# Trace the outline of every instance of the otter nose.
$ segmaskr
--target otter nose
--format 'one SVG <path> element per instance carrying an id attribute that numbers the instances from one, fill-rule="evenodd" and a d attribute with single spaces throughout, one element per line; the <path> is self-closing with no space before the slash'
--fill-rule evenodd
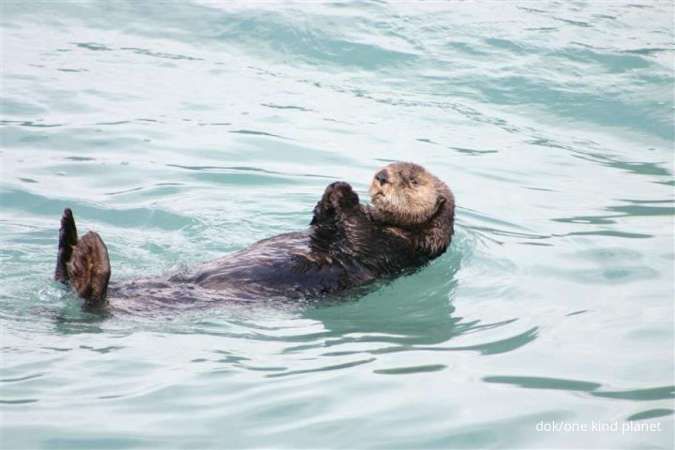
<path id="1" fill-rule="evenodd" d="M 375 175 L 375 179 L 382 185 L 383 185 L 388 182 L 388 175 L 387 171 L 383 169 Z"/>

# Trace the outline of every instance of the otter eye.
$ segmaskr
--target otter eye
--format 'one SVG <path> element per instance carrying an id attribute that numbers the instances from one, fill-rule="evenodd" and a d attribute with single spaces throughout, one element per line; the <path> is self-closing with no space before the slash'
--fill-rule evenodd
<path id="1" fill-rule="evenodd" d="M 410 181 L 411 185 L 416 186 L 418 185 L 418 180 L 415 178 L 411 178 Z"/>

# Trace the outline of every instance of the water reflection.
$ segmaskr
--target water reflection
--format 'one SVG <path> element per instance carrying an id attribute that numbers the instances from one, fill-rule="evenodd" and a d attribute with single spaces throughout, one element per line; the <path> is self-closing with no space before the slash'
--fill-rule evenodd
<path id="1" fill-rule="evenodd" d="M 476 351 L 486 355 L 508 352 L 521 347 L 536 339 L 538 328 L 534 327 L 506 338 L 471 345 L 453 346 L 443 345 L 460 336 L 491 330 L 514 323 L 517 319 L 511 318 L 495 322 L 484 322 L 480 320 L 467 320 L 457 315 L 453 303 L 458 283 L 455 276 L 461 266 L 461 256 L 458 251 L 438 260 L 429 267 L 407 277 L 401 278 L 355 302 L 329 307 L 308 309 L 302 316 L 321 322 L 328 332 L 325 338 L 320 344 L 315 343 L 293 347 L 288 351 L 298 351 L 319 346 L 326 348 L 322 356 L 341 356 L 359 353 L 380 354 L 404 351 Z M 371 343 L 365 350 L 340 350 L 341 346 L 353 343 Z"/>
<path id="2" fill-rule="evenodd" d="M 411 275 L 398 279 L 355 302 L 344 303 L 330 307 L 316 307 L 307 309 L 303 314 L 304 317 L 321 322 L 328 332 L 328 336 L 323 344 L 327 347 L 336 347 L 349 342 L 374 342 L 392 344 L 400 346 L 429 345 L 445 342 L 460 333 L 466 326 L 460 323 L 460 319 L 452 316 L 454 309 L 452 302 L 457 282 L 454 277 L 460 266 L 460 259 L 458 255 L 450 255 L 435 262 L 430 266 Z"/>

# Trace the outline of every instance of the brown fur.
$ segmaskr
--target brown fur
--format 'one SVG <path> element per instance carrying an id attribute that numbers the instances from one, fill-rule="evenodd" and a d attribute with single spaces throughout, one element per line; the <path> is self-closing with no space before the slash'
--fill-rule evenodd
<path id="1" fill-rule="evenodd" d="M 190 301 L 216 296 L 225 299 L 252 299 L 276 297 L 291 298 L 314 298 L 335 294 L 368 284 L 376 279 L 395 276 L 403 271 L 419 267 L 443 253 L 451 242 L 454 222 L 454 198 L 447 186 L 420 166 L 412 163 L 392 163 L 378 172 L 370 186 L 372 205 L 360 205 L 358 196 L 346 182 L 335 182 L 328 186 L 315 208 L 309 230 L 284 234 L 260 241 L 246 249 L 200 265 L 189 273 L 124 283 L 113 288 L 111 296 L 149 298 L 162 295 L 164 300 L 186 300 L 175 298 L 177 292 L 190 292 Z M 62 222 L 55 279 L 70 282 L 80 296 L 95 304 L 100 304 L 104 299 L 110 273 L 107 250 L 98 234 L 90 232 L 78 241 L 71 211 L 66 209 Z"/>
<path id="2" fill-rule="evenodd" d="M 58 257 L 54 276 L 55 280 L 65 283 L 69 282 L 79 296 L 87 300 L 89 306 L 101 304 L 105 299 L 111 272 L 107 248 L 97 232 L 90 231 L 78 240 L 74 219 L 71 210 L 67 208 L 64 212 L 61 222 Z"/>
<path id="3" fill-rule="evenodd" d="M 385 172 L 387 180 L 384 184 L 374 177 L 371 183 L 369 191 L 373 205 L 371 215 L 375 221 L 392 226 L 400 232 L 405 233 L 414 241 L 419 251 L 427 251 L 433 256 L 445 250 L 454 231 L 454 213 L 455 203 L 453 194 L 445 184 L 421 166 L 413 163 L 400 162 L 390 164 L 377 173 Z"/>
<path id="4" fill-rule="evenodd" d="M 439 202 L 450 197 L 448 189 L 435 177 L 429 173 L 421 166 L 411 163 L 395 163 L 384 167 L 378 174 L 385 171 L 387 181 L 382 182 L 375 178 L 372 180 L 369 191 L 373 205 L 379 216 L 396 226 L 412 226 L 422 224 L 428 221 L 438 209 Z"/>
<path id="5" fill-rule="evenodd" d="M 90 300 L 94 302 L 99 302 L 105 299 L 108 284 L 111 273 L 107 248 L 98 234 L 94 232 L 90 231 L 83 236 L 73 248 L 71 260 L 66 265 L 69 279 L 73 288 L 74 288 L 80 297 Z"/>

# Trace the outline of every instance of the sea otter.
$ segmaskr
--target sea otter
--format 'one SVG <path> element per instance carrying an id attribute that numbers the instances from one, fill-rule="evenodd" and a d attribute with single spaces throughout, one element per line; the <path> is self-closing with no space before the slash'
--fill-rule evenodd
<path id="1" fill-rule="evenodd" d="M 200 265 L 189 272 L 160 277 L 109 284 L 111 271 L 107 249 L 98 233 L 90 231 L 79 239 L 71 209 L 65 209 L 61 222 L 55 280 L 71 285 L 87 306 L 104 306 L 110 298 L 138 298 L 187 296 L 194 299 L 202 297 L 248 299 L 279 297 L 311 299 L 339 294 L 386 277 L 390 277 L 421 266 L 442 254 L 450 244 L 454 230 L 454 197 L 448 186 L 418 164 L 397 161 L 377 171 L 370 185 L 371 205 L 361 205 L 358 196 L 347 182 L 335 182 L 329 185 L 314 209 L 309 228 L 303 231 L 283 234 L 262 240 L 245 249 Z"/>

